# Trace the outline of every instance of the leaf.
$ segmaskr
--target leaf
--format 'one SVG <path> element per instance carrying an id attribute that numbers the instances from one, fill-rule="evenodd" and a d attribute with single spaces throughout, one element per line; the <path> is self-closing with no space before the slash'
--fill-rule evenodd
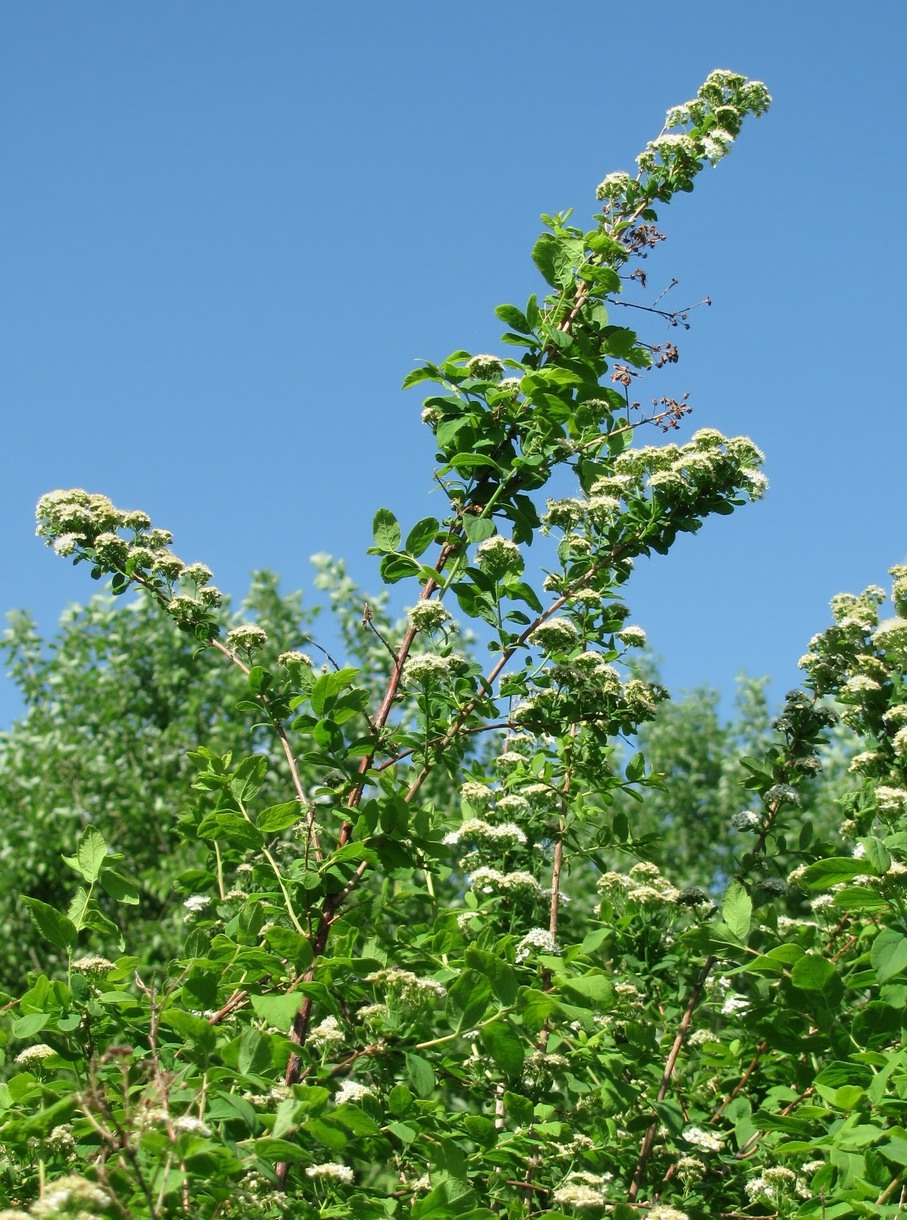
<path id="1" fill-rule="evenodd" d="M 406 1053 L 406 1062 L 411 1082 L 417 1095 L 423 1098 L 429 1098 L 435 1089 L 435 1076 L 429 1061 L 414 1052 Z"/>
<path id="2" fill-rule="evenodd" d="M 244 1031 L 240 1040 L 237 1065 L 241 1073 L 245 1075 L 252 1074 L 261 1074 L 271 1067 L 271 1052 L 270 1037 L 257 1028 L 251 1027 Z"/>
<path id="3" fill-rule="evenodd" d="M 292 1025 L 297 1012 L 301 1006 L 303 999 L 302 993 L 294 992 L 284 995 L 250 996 L 252 1006 L 257 1016 L 282 1033 L 287 1033 Z"/>
<path id="4" fill-rule="evenodd" d="M 385 508 L 379 508 L 375 514 L 373 521 L 373 536 L 376 547 L 382 552 L 392 552 L 399 550 L 401 539 L 401 530 L 396 518 L 390 510 Z"/>
<path id="5" fill-rule="evenodd" d="M 573 281 L 575 268 L 584 262 L 584 243 L 582 239 L 552 234 L 540 235 L 532 251 L 532 257 L 538 269 L 549 284 L 558 288 L 568 288 Z"/>
<path id="6" fill-rule="evenodd" d="M 331 702 L 342 690 L 350 685 L 352 680 L 359 672 L 358 668 L 346 667 L 320 676 L 314 683 L 310 693 L 310 699 L 313 710 L 321 717 L 330 706 Z"/>
<path id="7" fill-rule="evenodd" d="M 49 1013 L 36 1012 L 27 1014 L 13 1022 L 12 1029 L 13 1037 L 17 1039 L 26 1039 L 41 1031 L 50 1019 Z"/>
<path id="8" fill-rule="evenodd" d="M 438 520 L 433 517 L 427 517 L 418 521 L 409 532 L 405 544 L 406 553 L 416 558 L 420 557 L 432 543 L 440 528 Z"/>
<path id="9" fill-rule="evenodd" d="M 519 1036 L 507 1021 L 499 1021 L 485 1027 L 481 1033 L 482 1043 L 498 1067 L 508 1076 L 512 1078 L 520 1075 L 524 1066 L 525 1053 Z"/>
<path id="10" fill-rule="evenodd" d="M 795 987 L 803 990 L 824 991 L 830 986 L 837 975 L 834 965 L 826 959 L 817 955 L 810 954 L 802 957 L 793 966 L 791 972 L 791 981 Z"/>
<path id="11" fill-rule="evenodd" d="M 480 543 L 495 534 L 495 523 L 488 517 L 478 517 L 471 514 L 465 514 L 462 519 L 463 532 L 470 543 Z"/>
<path id="12" fill-rule="evenodd" d="M 442 379 L 439 371 L 432 363 L 408 372 L 402 383 L 402 388 L 405 389 L 425 381 L 438 381 Z"/>
<path id="13" fill-rule="evenodd" d="M 304 811 L 297 800 L 292 800 L 268 807 L 259 814 L 256 820 L 258 829 L 265 834 L 272 834 L 288 828 L 303 818 Z"/>
<path id="14" fill-rule="evenodd" d="M 470 945 L 466 950 L 465 959 L 468 967 L 479 971 L 489 979 L 494 994 L 503 1005 L 509 1007 L 515 1002 L 518 989 L 517 977 L 513 968 L 498 955 Z"/>
<path id="15" fill-rule="evenodd" d="M 446 1009 L 454 1028 L 461 1030 L 470 1028 L 478 1023 L 485 1015 L 492 992 L 490 981 L 483 975 L 472 969 L 465 969 L 448 989 Z"/>
<path id="16" fill-rule="evenodd" d="M 875 875 L 881 876 L 888 872 L 891 865 L 891 856 L 885 845 L 876 836 L 867 836 L 859 840 L 863 848 L 863 860 L 871 869 Z"/>
<path id="17" fill-rule="evenodd" d="M 236 768 L 229 784 L 230 790 L 238 802 L 243 802 L 253 798 L 258 792 L 264 779 L 267 769 L 267 758 L 259 753 L 243 758 Z"/>
<path id="18" fill-rule="evenodd" d="M 559 990 L 565 991 L 591 1005 L 603 1005 L 612 1003 L 614 993 L 613 986 L 608 977 L 603 974 L 590 972 L 585 975 L 573 978 L 562 977 L 558 979 Z"/>
<path id="19" fill-rule="evenodd" d="M 77 849 L 78 870 L 87 882 L 92 883 L 97 880 L 104 860 L 107 854 L 107 845 L 102 834 L 96 828 L 88 827 L 80 838 Z"/>
<path id="20" fill-rule="evenodd" d="M 802 878 L 803 883 L 811 890 L 820 890 L 852 880 L 855 876 L 866 873 L 866 865 L 862 861 L 849 857 L 831 857 L 826 859 L 817 861 L 806 868 Z"/>
<path id="21" fill-rule="evenodd" d="M 495 308 L 495 315 L 515 331 L 528 335 L 532 333 L 528 320 L 521 310 L 510 304 L 503 304 Z"/>
<path id="22" fill-rule="evenodd" d="M 37 899 L 23 896 L 22 901 L 26 906 L 30 916 L 41 935 L 53 946 L 65 952 L 75 945 L 78 933 L 72 921 L 53 907 Z"/>
<path id="23" fill-rule="evenodd" d="M 138 905 L 140 900 L 139 891 L 134 882 L 112 869 L 104 868 L 100 876 L 100 883 L 105 892 L 116 901 L 128 905 Z"/>
<path id="24" fill-rule="evenodd" d="M 311 964 L 313 957 L 311 945 L 307 937 L 299 934 L 288 928 L 277 926 L 273 926 L 266 931 L 265 938 L 268 944 L 284 958 L 292 962 L 298 973 L 304 970 Z"/>
<path id="25" fill-rule="evenodd" d="M 730 883 L 723 899 L 721 909 L 723 920 L 733 935 L 743 943 L 746 939 L 750 930 L 752 915 L 752 899 L 742 884 L 735 880 Z"/>
<path id="26" fill-rule="evenodd" d="M 880 983 L 884 983 L 907 968 L 907 936 L 894 928 L 884 928 L 873 941 L 870 953 L 870 960 Z"/>

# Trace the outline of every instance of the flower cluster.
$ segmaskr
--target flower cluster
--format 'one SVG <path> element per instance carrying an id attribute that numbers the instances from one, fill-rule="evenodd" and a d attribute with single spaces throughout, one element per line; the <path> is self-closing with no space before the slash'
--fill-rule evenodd
<path id="1" fill-rule="evenodd" d="M 223 595 L 211 583 L 211 570 L 201 563 L 186 564 L 169 549 L 173 539 L 169 531 L 151 527 L 150 519 L 145 512 L 120 510 L 105 496 L 78 489 L 53 491 L 41 497 L 36 508 L 36 533 L 61 556 L 89 560 L 120 582 L 132 580 L 154 593 L 178 625 L 202 638 L 210 639 L 217 635 L 217 626 L 211 612 L 223 604 Z"/>

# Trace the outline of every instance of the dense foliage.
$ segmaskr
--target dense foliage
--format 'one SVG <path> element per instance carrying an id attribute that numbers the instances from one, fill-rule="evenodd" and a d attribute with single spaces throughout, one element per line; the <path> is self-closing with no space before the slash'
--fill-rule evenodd
<path id="1" fill-rule="evenodd" d="M 634 445 L 640 426 L 682 427 L 689 405 L 662 393 L 647 416 L 634 399 L 640 376 L 673 365 L 677 349 L 611 323 L 607 307 L 625 286 L 645 287 L 639 260 L 660 241 L 656 210 L 730 149 L 746 117 L 769 107 L 763 85 L 716 71 L 640 155 L 638 175 L 609 174 L 591 231 L 550 215 L 532 254 L 548 295 L 498 309 L 509 357 L 459 352 L 406 378 L 433 386 L 422 413 L 436 440 L 447 513 L 403 529 L 389 508 L 374 515 L 374 548 L 385 583 L 410 582 L 413 604 L 399 633 L 362 615 L 380 647 L 381 663 L 325 663 L 250 620 L 224 630 L 209 569 L 174 556 L 169 533 L 97 494 L 62 490 L 39 501 L 37 530 L 59 552 L 112 577 L 115 594 L 137 586 L 215 662 L 244 675 L 241 709 L 256 721 L 244 751 L 226 749 L 211 734 L 193 751 L 195 796 L 177 830 L 201 857 L 183 903 L 184 935 L 171 959 L 156 965 L 121 937 L 107 902 L 134 903 L 137 886 L 95 825 L 64 849 L 72 887 L 67 905 L 25 896 L 30 918 L 63 965 L 33 972 L 5 1013 L 8 1077 L 0 1087 L 0 1129 L 10 1216 L 537 1217 L 898 1216 L 907 1196 L 904 1106 L 907 943 L 902 895 L 907 838 L 907 568 L 894 569 L 895 616 L 880 622 L 881 589 L 835 601 L 833 625 L 809 644 L 805 690 L 791 692 L 767 742 L 741 761 L 740 847 L 715 859 L 703 886 L 681 887 L 647 855 L 653 836 L 627 810 L 656 800 L 658 780 L 640 751 L 628 759 L 621 745 L 654 720 L 666 693 L 629 661 L 645 640 L 622 599 L 636 556 L 667 552 L 677 535 L 762 495 L 761 455 L 752 441 L 700 427 L 685 444 Z M 838 822 L 807 817 L 801 804 L 834 720 L 833 699 L 860 742 Z M 488 636 L 488 665 L 458 647 L 452 607 Z M 577 494 L 540 504 L 538 496 L 557 467 L 576 475 Z M 545 579 L 530 578 L 525 551 L 541 535 L 552 541 Z"/>

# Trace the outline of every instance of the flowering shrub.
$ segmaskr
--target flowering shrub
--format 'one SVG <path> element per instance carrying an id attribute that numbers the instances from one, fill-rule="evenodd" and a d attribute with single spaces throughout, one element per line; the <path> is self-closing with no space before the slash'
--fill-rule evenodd
<path id="1" fill-rule="evenodd" d="M 636 556 L 667 552 L 678 535 L 763 495 L 762 455 L 751 440 L 699 428 L 685 444 L 634 444 L 641 428 L 680 429 L 688 401 L 658 394 L 647 411 L 632 397 L 641 375 L 676 362 L 674 344 L 652 344 L 610 320 L 609 307 L 627 284 L 646 286 L 640 262 L 661 239 L 655 210 L 727 153 L 746 118 L 769 108 L 764 86 L 716 71 L 640 155 L 638 174 L 610 174 L 597 190 L 602 207 L 590 232 L 550 215 L 532 256 L 550 291 L 498 309 L 507 355 L 456 353 L 411 372 L 404 384 L 434 386 L 421 412 L 434 437 L 447 514 L 402 528 L 389 508 L 375 513 L 372 545 L 385 583 L 412 582 L 414 604 L 398 634 L 362 615 L 388 660 L 378 679 L 364 666 L 316 663 L 285 640 L 271 663 L 267 630 L 254 622 L 223 631 L 209 569 L 176 557 L 169 533 L 87 491 L 55 491 L 38 502 L 38 532 L 60 553 L 112 577 L 115 592 L 137 586 L 196 641 L 246 677 L 245 703 L 271 738 L 242 757 L 199 745 L 194 802 L 182 830 L 208 857 L 182 879 L 184 938 L 176 957 L 153 966 L 141 958 L 97 899 L 136 900 L 128 873 L 95 827 L 72 844 L 73 895 L 65 910 L 30 895 L 23 900 L 37 928 L 66 964 L 59 972 L 35 973 L 6 1010 L 7 1080 L 0 1087 L 4 1188 L 15 1214 L 186 1216 L 525 1217 L 897 1216 L 907 1196 L 907 1132 L 903 1129 L 907 944 L 902 894 L 907 852 L 907 569 L 895 569 L 895 617 L 879 623 L 880 590 L 835 602 L 835 624 L 809 645 L 806 690 L 791 692 L 766 753 L 744 759 L 738 850 L 719 891 L 687 885 L 653 862 L 627 808 L 660 782 L 639 752 L 628 759 L 617 747 L 653 719 L 667 692 L 626 667 L 645 637 L 622 599 Z M 825 837 L 802 816 L 799 792 L 819 766 L 817 750 L 834 721 L 833 698 L 863 743 L 840 831 Z M 489 663 L 455 648 L 454 610 L 484 625 Z M 536 497 L 559 466 L 574 472 L 577 494 L 541 505 Z M 527 576 L 529 544 L 547 535 L 551 558 L 543 581 Z M 275 765 L 287 782 L 280 799 L 261 795 Z"/>

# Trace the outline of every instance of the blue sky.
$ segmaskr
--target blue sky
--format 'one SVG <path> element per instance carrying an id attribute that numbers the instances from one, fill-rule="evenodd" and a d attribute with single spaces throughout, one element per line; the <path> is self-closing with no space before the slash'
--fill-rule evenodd
<path id="1" fill-rule="evenodd" d="M 649 259 L 650 286 L 680 280 L 675 303 L 709 297 L 658 392 L 692 394 L 691 425 L 750 435 L 765 449 L 772 488 L 765 502 L 709 522 L 668 557 L 640 563 L 628 596 L 675 689 L 706 682 L 729 691 L 739 670 L 771 675 L 776 696 L 798 681 L 796 664 L 835 592 L 881 582 L 907 551 L 901 370 L 905 268 L 902 57 L 907 8 L 883 1 L 861 10 L 823 3 L 652 3 L 639 10 L 597 3 L 332 3 L 67 3 L 36 0 L 0 10 L 0 135 L 4 185 L 0 244 L 3 558 L 0 609 L 29 608 L 49 632 L 66 603 L 94 591 L 86 574 L 51 555 L 33 535 L 33 504 L 46 489 L 77 486 L 104 493 L 173 530 L 178 554 L 209 563 L 222 589 L 241 596 L 253 567 L 273 567 L 288 587 L 311 589 L 310 553 L 342 555 L 365 586 L 378 584 L 367 549 L 373 510 L 387 504 L 405 523 L 442 509 L 430 492 L 434 453 L 416 393 L 398 390 L 412 363 L 456 350 L 499 351 L 494 305 L 524 299 L 540 286 L 529 256 L 540 213 L 574 206 L 583 224 L 595 209 L 594 186 L 609 170 L 628 169 L 671 105 L 685 100 L 714 66 L 765 80 L 775 99 L 770 115 L 746 127 L 732 156 L 660 215 L 669 240 Z M 0 686 L 0 725 L 19 710 L 9 682 Z"/>

